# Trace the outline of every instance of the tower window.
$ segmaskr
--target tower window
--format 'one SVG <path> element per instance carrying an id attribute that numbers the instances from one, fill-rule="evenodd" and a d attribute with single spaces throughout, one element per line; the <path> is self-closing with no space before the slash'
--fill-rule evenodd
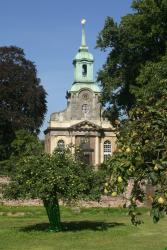
<path id="1" fill-rule="evenodd" d="M 87 66 L 88 65 L 84 64 L 82 66 L 82 75 L 85 77 L 87 74 Z"/>
<path id="2" fill-rule="evenodd" d="M 108 159 L 108 158 L 111 154 L 111 142 L 108 140 L 104 142 L 104 161 Z"/>

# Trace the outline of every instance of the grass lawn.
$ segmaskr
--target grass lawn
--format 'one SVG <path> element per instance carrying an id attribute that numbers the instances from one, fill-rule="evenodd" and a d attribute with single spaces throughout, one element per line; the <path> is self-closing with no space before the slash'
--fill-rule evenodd
<path id="1" fill-rule="evenodd" d="M 142 210 L 144 221 L 145 223 L 138 227 L 134 227 L 131 223 L 128 216 L 126 215 L 126 211 L 122 209 L 104 209 L 100 208 L 96 209 L 82 209 L 79 211 L 68 208 L 61 207 L 61 214 L 63 225 L 63 231 L 58 233 L 50 232 L 47 231 L 48 227 L 48 222 L 44 207 L 14 207 L 0 206 L 0 249 L 3 250 L 79 250 L 83 249 L 88 250 L 166 250 L 167 244 L 167 218 L 162 219 L 158 224 L 153 224 L 152 220 L 146 210 Z"/>

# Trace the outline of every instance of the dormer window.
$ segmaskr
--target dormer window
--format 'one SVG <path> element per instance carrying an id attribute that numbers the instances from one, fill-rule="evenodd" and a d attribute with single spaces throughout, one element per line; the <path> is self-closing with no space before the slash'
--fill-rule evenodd
<path id="1" fill-rule="evenodd" d="M 84 64 L 82 66 L 82 73 L 83 77 L 86 77 L 87 75 L 87 66 L 88 65 Z"/>

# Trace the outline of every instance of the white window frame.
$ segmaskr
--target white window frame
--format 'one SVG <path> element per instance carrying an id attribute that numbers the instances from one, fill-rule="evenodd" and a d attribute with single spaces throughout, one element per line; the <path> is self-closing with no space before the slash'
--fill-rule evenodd
<path id="1" fill-rule="evenodd" d="M 104 140 L 103 147 L 103 151 L 104 161 L 106 161 L 109 157 L 110 156 L 112 155 L 112 146 L 111 141 L 107 140 L 105 142 Z"/>

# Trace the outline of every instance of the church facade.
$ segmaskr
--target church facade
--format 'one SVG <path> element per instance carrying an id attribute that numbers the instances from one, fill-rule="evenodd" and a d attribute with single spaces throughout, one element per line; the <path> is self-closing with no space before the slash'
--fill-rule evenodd
<path id="1" fill-rule="evenodd" d="M 93 68 L 94 62 L 93 55 L 89 51 L 86 45 L 85 26 L 85 21 L 83 18 L 82 23 L 82 36 L 81 45 L 73 61 L 74 71 L 74 81 L 66 96 L 67 100 L 67 108 L 61 112 L 56 112 L 51 114 L 48 128 L 44 131 L 45 135 L 45 151 L 48 153 L 52 153 L 56 147 L 62 148 L 68 145 L 73 145 L 82 147 L 85 161 L 89 164 L 93 165 L 96 167 L 115 151 L 116 147 L 116 135 L 114 129 L 108 120 L 102 117 L 102 109 L 99 100 L 101 93 L 99 86 L 94 82 L 93 75 Z"/>

